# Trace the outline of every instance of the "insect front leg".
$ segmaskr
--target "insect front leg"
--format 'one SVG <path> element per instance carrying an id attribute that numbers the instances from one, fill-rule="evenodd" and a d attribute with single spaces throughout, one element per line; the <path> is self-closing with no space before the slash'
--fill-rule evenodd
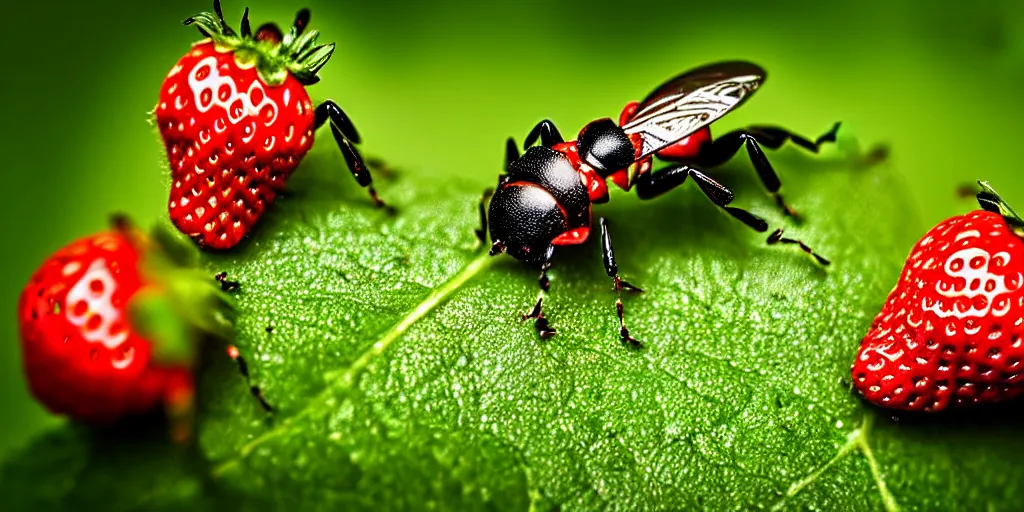
<path id="1" fill-rule="evenodd" d="M 782 128 L 771 126 L 754 126 L 724 134 L 716 138 L 711 143 L 703 144 L 695 162 L 704 167 L 716 167 L 725 163 L 735 155 L 741 147 L 745 147 L 749 157 L 761 181 L 786 215 L 799 219 L 799 214 L 785 202 L 779 191 L 782 185 L 781 181 L 773 167 L 763 152 L 762 146 L 771 149 L 779 149 L 787 140 L 816 154 L 822 144 L 835 142 L 840 123 L 836 123 L 830 130 L 813 141 Z"/>
<path id="2" fill-rule="evenodd" d="M 315 109 L 315 128 L 319 128 L 329 121 L 332 133 L 350 171 L 359 185 L 367 189 L 371 198 L 378 207 L 391 209 L 379 196 L 372 184 L 372 176 L 364 160 L 354 146 L 360 142 L 360 137 L 351 121 L 341 108 L 331 100 L 326 100 Z"/>

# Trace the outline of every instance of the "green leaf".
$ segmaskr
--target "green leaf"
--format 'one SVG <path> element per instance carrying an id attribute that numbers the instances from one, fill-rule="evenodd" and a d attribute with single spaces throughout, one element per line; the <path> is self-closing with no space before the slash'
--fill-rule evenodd
<path id="1" fill-rule="evenodd" d="M 323 509 L 637 509 L 1012 510 L 1019 506 L 1024 481 L 1022 415 L 1012 406 L 898 421 L 864 403 L 849 390 L 849 368 L 861 339 L 894 283 L 909 247 L 925 229 L 899 192 L 905 188 L 888 165 L 856 170 L 833 148 L 817 160 L 789 148 L 770 156 L 788 177 L 786 198 L 808 218 L 800 226 L 780 216 L 742 158 L 717 175 L 737 192 L 737 202 L 811 245 L 834 262 L 826 272 L 794 247 L 773 246 L 711 205 L 692 184 L 648 203 L 619 191 L 594 213 L 610 218 L 621 273 L 647 293 L 625 297 L 627 322 L 647 348 L 633 351 L 618 340 L 612 284 L 602 270 L 597 243 L 558 250 L 545 308 L 559 335 L 544 342 L 519 317 L 537 298 L 536 272 L 507 257 L 488 258 L 473 236 L 480 183 L 411 169 L 380 185 L 382 195 L 401 210 L 393 217 L 374 208 L 358 187 L 344 179 L 341 158 L 319 144 L 248 244 L 231 254 L 207 256 L 211 272 L 224 270 L 240 281 L 238 348 L 249 358 L 249 370 L 277 411 L 268 418 L 250 397 L 230 361 L 211 350 L 201 383 L 197 452 L 168 446 L 159 434 L 122 432 L 123 441 L 67 426 L 8 460 L 0 484 L 2 496 L 18 495 L 20 507 Z"/>
<path id="2" fill-rule="evenodd" d="M 1 487 L 5 510 L 105 510 L 109 511 L 146 510 L 216 510 L 215 504 L 229 505 L 238 502 L 226 498 L 226 490 L 205 476 L 209 472 L 204 459 L 193 450 L 169 444 L 166 430 L 139 422 L 102 432 L 71 426 L 45 434 L 9 459 L 3 470 Z"/>

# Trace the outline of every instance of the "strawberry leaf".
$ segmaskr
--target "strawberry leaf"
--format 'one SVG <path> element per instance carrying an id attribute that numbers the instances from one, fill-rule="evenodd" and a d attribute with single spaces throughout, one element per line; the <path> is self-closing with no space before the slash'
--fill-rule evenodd
<path id="1" fill-rule="evenodd" d="M 59 506 L 340 509 L 352 508 L 535 509 L 569 508 L 770 509 L 1012 509 L 1018 505 L 1024 469 L 1016 460 L 1024 445 L 1020 407 L 1007 406 L 927 417 L 890 417 L 851 394 L 848 371 L 861 339 L 897 277 L 907 250 L 925 228 L 895 191 L 905 188 L 886 166 L 855 170 L 834 148 L 818 160 L 788 149 L 771 155 L 778 168 L 802 179 L 789 182 L 787 199 L 808 218 L 801 226 L 782 218 L 741 159 L 723 174 L 736 189 L 738 201 L 834 261 L 825 271 L 794 247 L 774 247 L 709 204 L 696 187 L 685 187 L 648 203 L 621 192 L 595 212 L 610 219 L 622 276 L 647 292 L 625 298 L 627 321 L 646 348 L 636 351 L 619 342 L 612 283 L 603 272 L 596 242 L 558 251 L 545 312 L 559 334 L 544 342 L 519 317 L 537 298 L 536 272 L 507 257 L 489 258 L 473 236 L 481 182 L 407 171 L 380 191 L 402 210 L 394 217 L 373 208 L 358 187 L 337 177 L 341 160 L 326 144 L 317 146 L 252 240 L 233 253 L 205 256 L 211 273 L 225 271 L 238 280 L 239 348 L 248 359 L 251 376 L 277 410 L 268 417 L 251 398 L 231 362 L 211 346 L 202 380 L 196 450 L 167 447 L 157 426 L 106 435 L 69 427 L 52 433 L 7 462 L 0 485 L 3 496 L 19 492 L 22 506 Z"/>

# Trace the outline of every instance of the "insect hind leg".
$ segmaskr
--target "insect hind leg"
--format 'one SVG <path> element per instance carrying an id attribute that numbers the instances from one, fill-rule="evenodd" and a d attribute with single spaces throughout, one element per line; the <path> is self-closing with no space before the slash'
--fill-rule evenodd
<path id="1" fill-rule="evenodd" d="M 747 129 L 748 132 L 754 135 L 762 145 L 770 149 L 780 149 L 785 142 L 790 141 L 794 144 L 814 153 L 818 153 L 822 145 L 828 143 L 835 143 L 837 134 L 842 123 L 836 122 L 829 130 L 813 141 L 780 127 L 764 125 L 765 126 L 752 126 Z"/>
<path id="2" fill-rule="evenodd" d="M 779 206 L 783 213 L 794 218 L 800 217 L 796 211 L 786 203 L 779 191 L 782 185 L 780 178 L 765 155 L 762 146 L 771 149 L 778 149 L 788 141 L 817 154 L 822 144 L 834 142 L 840 123 L 835 123 L 831 129 L 813 141 L 782 128 L 771 126 L 756 126 L 730 132 L 716 138 L 711 142 L 703 146 L 696 160 L 701 165 L 707 167 L 715 167 L 723 164 L 733 157 L 744 146 L 759 178 Z"/>

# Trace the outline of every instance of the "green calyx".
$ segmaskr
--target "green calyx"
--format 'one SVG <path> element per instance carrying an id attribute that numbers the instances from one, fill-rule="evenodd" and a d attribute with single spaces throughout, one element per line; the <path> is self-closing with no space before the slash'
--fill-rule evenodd
<path id="1" fill-rule="evenodd" d="M 235 306 L 232 297 L 223 291 L 215 279 L 197 267 L 198 256 L 194 247 L 166 227 L 160 226 L 148 237 L 122 225 L 118 228 L 129 237 L 140 254 L 140 270 L 150 284 L 134 295 L 128 306 L 131 325 L 139 334 L 153 344 L 153 358 L 161 363 L 190 365 L 194 361 L 199 342 L 214 340 L 226 344 L 234 339 Z"/>
<path id="2" fill-rule="evenodd" d="M 272 24 L 263 25 L 254 36 L 249 21 L 246 7 L 238 34 L 225 22 L 219 0 L 214 1 L 214 13 L 200 13 L 184 21 L 184 25 L 193 25 L 205 36 L 210 38 L 220 50 L 234 52 L 236 60 L 243 66 L 254 66 L 265 83 L 270 86 L 281 85 L 290 74 L 305 86 L 319 82 L 317 74 L 332 56 L 335 47 L 334 43 L 317 45 L 316 40 L 319 34 L 316 30 L 305 30 L 308 19 L 308 11 L 300 11 L 295 23 L 286 34 L 282 35 L 279 28 Z"/>
<path id="3" fill-rule="evenodd" d="M 1008 203 L 1001 198 L 1001 197 L 987 181 L 978 181 L 981 190 L 976 196 L 979 204 L 983 210 L 1000 214 L 1005 220 L 1012 230 L 1019 235 L 1024 236 L 1024 221 Z"/>

